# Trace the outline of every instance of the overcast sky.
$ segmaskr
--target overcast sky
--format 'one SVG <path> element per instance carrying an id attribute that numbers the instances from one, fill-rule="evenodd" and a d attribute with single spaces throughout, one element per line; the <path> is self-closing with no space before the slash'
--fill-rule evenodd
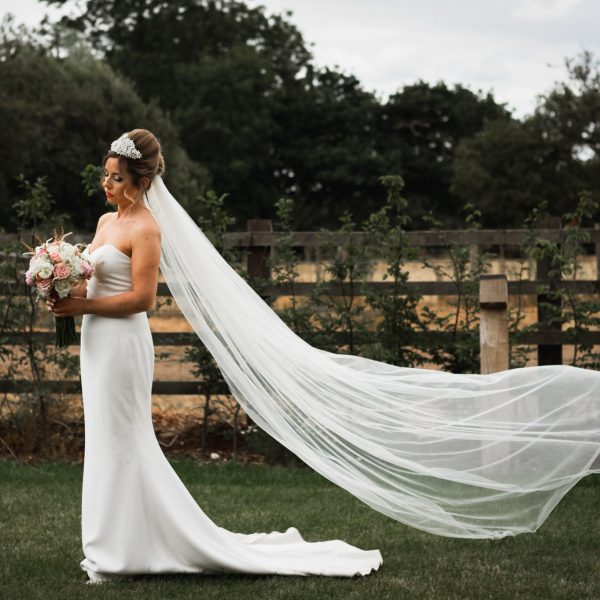
<path id="1" fill-rule="evenodd" d="M 268 13 L 292 11 L 291 21 L 300 29 L 319 66 L 336 66 L 347 74 L 354 74 L 368 90 L 375 91 L 382 100 L 403 85 L 421 79 L 433 83 L 442 80 L 449 84 L 460 83 L 474 90 L 492 91 L 497 101 L 506 103 L 519 116 L 529 113 L 535 105 L 536 95 L 545 92 L 557 80 L 564 79 L 564 57 L 573 57 L 586 48 L 600 59 L 600 0 L 248 0 L 249 6 L 264 5 Z M 58 13 L 33 0 L 0 0 L 1 13 L 12 12 L 21 23 L 36 24 L 45 12 Z"/>

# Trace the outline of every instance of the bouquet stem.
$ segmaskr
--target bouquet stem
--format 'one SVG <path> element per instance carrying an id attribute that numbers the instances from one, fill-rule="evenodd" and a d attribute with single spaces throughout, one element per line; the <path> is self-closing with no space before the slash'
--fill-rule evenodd
<path id="1" fill-rule="evenodd" d="M 77 337 L 75 324 L 75 320 L 73 316 L 66 317 L 55 317 L 56 333 L 56 347 L 61 348 L 77 343 Z"/>

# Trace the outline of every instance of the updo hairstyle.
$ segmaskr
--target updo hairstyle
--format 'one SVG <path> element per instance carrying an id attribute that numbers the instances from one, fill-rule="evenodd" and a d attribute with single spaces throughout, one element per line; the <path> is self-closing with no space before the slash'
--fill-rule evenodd
<path id="1" fill-rule="evenodd" d="M 111 150 L 107 152 L 102 161 L 103 167 L 107 159 L 113 157 L 118 159 L 120 167 L 126 174 L 130 181 L 136 188 L 140 188 L 142 178 L 147 177 L 149 181 L 148 185 L 146 189 L 149 189 L 155 176 L 163 173 L 165 169 L 165 163 L 160 143 L 157 137 L 153 133 L 146 129 L 135 129 L 126 133 L 133 142 L 138 151 L 142 154 L 142 158 L 138 159 L 132 159 L 121 155 Z M 133 203 L 136 200 L 128 197 L 126 187 L 125 194 Z M 100 181 L 102 185 L 105 176 L 101 175 Z"/>

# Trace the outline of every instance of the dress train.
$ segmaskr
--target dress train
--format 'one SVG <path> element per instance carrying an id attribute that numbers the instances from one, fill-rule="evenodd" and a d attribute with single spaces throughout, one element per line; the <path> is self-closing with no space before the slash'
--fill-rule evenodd
<path id="1" fill-rule="evenodd" d="M 366 575 L 383 564 L 380 550 L 362 550 L 341 540 L 307 542 L 295 526 L 279 532 L 245 534 L 229 531 L 215 524 L 201 509 L 169 463 L 158 444 L 151 419 L 151 392 L 154 369 L 154 349 L 146 312 L 141 312 L 123 317 L 107 317 L 89 314 L 83 316 L 81 330 L 80 365 L 86 436 L 82 494 L 82 546 L 85 559 L 79 564 L 93 583 L 121 579 L 130 575 L 156 573 L 230 573 L 343 576 Z M 112 295 L 131 289 L 130 258 L 111 244 L 104 244 L 89 254 L 97 264 L 95 274 L 88 282 L 88 297 Z"/>

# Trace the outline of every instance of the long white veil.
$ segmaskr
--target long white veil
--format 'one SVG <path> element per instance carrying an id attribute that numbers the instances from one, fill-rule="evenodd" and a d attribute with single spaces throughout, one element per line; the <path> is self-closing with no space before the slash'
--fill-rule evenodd
<path id="1" fill-rule="evenodd" d="M 161 271 L 179 308 L 218 364 L 232 393 L 249 416 L 265 431 L 301 458 L 306 464 L 375 509 L 403 523 L 442 536 L 470 538 L 498 538 L 536 530 L 571 487 L 588 474 L 600 471 L 593 463 L 600 452 L 600 372 L 565 366 L 530 367 L 486 375 L 463 375 L 424 369 L 403 368 L 356 356 L 336 354 L 314 348 L 291 331 L 264 300 L 228 264 L 157 176 L 148 191 L 146 201 L 162 231 Z"/>

